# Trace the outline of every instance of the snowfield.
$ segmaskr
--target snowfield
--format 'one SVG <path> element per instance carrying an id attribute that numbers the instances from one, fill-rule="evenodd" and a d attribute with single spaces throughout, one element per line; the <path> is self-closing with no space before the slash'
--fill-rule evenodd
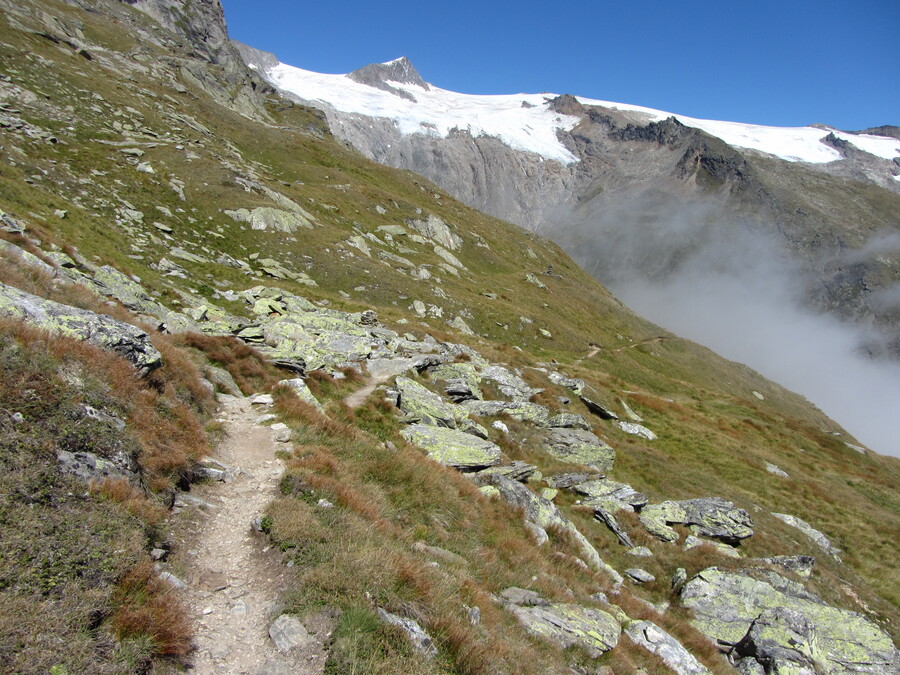
<path id="1" fill-rule="evenodd" d="M 457 93 L 429 85 L 429 91 L 413 84 L 388 81 L 389 86 L 409 92 L 417 101 L 407 100 L 390 92 L 353 81 L 345 75 L 316 73 L 280 63 L 264 74 L 276 87 L 310 102 L 328 105 L 338 111 L 394 120 L 402 135 L 420 134 L 445 138 L 454 130 L 467 131 L 472 137 L 489 136 L 497 138 L 514 149 L 534 153 L 544 158 L 567 165 L 579 160 L 558 141 L 557 130 L 570 131 L 579 121 L 577 117 L 560 115 L 549 109 L 548 104 L 557 94 L 473 95 Z M 775 127 L 720 121 L 698 119 L 644 107 L 579 97 L 580 103 L 645 115 L 648 121 L 660 121 L 673 116 L 685 125 L 703 130 L 733 146 L 766 153 L 788 161 L 823 163 L 840 160 L 841 153 L 821 141 L 830 133 L 868 153 L 890 160 L 900 155 L 900 140 L 887 137 L 851 134 L 828 128 L 816 127 Z"/>

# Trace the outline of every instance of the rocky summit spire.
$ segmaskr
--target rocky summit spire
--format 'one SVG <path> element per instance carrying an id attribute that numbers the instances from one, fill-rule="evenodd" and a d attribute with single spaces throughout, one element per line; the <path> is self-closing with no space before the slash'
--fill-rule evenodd
<path id="1" fill-rule="evenodd" d="M 392 82 L 416 85 L 427 91 L 429 87 L 406 56 L 388 62 L 371 64 L 367 65 L 348 74 L 347 77 L 357 82 L 383 90 L 412 101 L 416 100 L 414 96 L 408 92 L 389 85 L 388 82 Z"/>

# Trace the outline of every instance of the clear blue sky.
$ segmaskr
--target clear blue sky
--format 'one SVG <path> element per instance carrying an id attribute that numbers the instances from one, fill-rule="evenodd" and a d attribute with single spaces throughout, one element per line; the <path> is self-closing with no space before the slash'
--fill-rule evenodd
<path id="1" fill-rule="evenodd" d="M 820 121 L 849 131 L 884 124 L 900 125 L 900 0 L 765 0 L 737 2 L 733 0 L 562 1 L 534 3 L 491 0 L 447 2 L 373 1 L 222 0 L 231 37 L 255 47 L 276 53 L 282 62 L 317 72 L 345 73 L 367 64 L 408 56 L 426 81 L 447 89 L 476 95 L 550 91 L 647 106 L 690 116 L 793 127 Z"/>

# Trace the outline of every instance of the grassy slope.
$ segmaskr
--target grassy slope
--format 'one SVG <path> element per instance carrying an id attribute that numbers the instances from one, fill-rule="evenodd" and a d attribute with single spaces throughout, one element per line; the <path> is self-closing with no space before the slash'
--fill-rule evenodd
<path id="1" fill-rule="evenodd" d="M 767 510 L 796 514 L 828 534 L 845 553 L 848 569 L 835 567 L 822 557 L 814 581 L 826 596 L 861 611 L 865 602 L 898 636 L 900 587 L 892 562 L 898 558 L 900 462 L 850 450 L 842 441 L 852 439 L 803 399 L 698 346 L 669 334 L 631 314 L 551 243 L 460 205 L 415 175 L 371 164 L 331 139 L 303 131 L 319 118 L 303 108 L 269 102 L 272 124 L 256 123 L 225 109 L 185 81 L 186 94 L 166 84 L 179 70 L 142 72 L 136 53 L 159 65 L 168 55 L 153 45 L 135 40 L 116 20 L 49 0 L 40 3 L 65 21 L 82 21 L 88 44 L 101 46 L 92 62 L 74 54 L 70 48 L 0 23 L 0 70 L 39 96 L 33 105 L 16 105 L 22 118 L 55 133 L 65 143 L 51 144 L 4 132 L 0 178 L 1 207 L 44 232 L 45 240 L 75 244 L 81 252 L 136 275 L 165 302 L 175 307 L 184 289 L 209 298 L 216 288 L 240 289 L 259 283 L 282 286 L 349 311 L 374 307 L 387 325 L 410 318 L 405 329 L 420 334 L 450 331 L 439 318 L 417 323 L 408 308 L 414 298 L 442 306 L 448 319 L 467 308 L 469 324 L 484 338 L 468 340 L 486 355 L 520 366 L 556 360 L 568 374 L 586 379 L 611 406 L 622 395 L 660 436 L 647 444 L 595 419 L 600 434 L 620 452 L 613 478 L 629 481 L 656 500 L 717 494 L 733 500 L 752 513 L 760 533 L 747 544 L 750 554 L 817 552 L 801 536 L 766 514 Z M 459 278 L 438 271 L 446 298 L 435 296 L 432 287 L 340 244 L 349 236 L 431 213 L 454 225 L 466 243 L 455 254 L 468 268 Z M 189 280 L 165 279 L 150 267 L 175 244 L 213 260 L 220 251 L 245 260 L 254 252 L 309 274 L 320 286 L 315 289 L 249 276 L 222 264 L 176 261 L 191 272 Z M 237 181 L 249 173 L 310 211 L 323 226 L 289 235 L 251 230 L 221 213 L 225 209 L 273 204 L 264 194 L 246 191 Z M 112 142 L 137 147 L 111 126 L 114 121 L 149 129 L 160 135 L 138 137 L 156 174 L 139 173 Z M 587 517 L 578 522 L 617 567 L 626 562 L 607 533 Z M 115 224 L 115 209 L 126 201 L 146 216 L 131 232 Z M 413 251 L 400 253 L 420 265 L 439 262 L 429 248 L 408 244 Z M 541 275 L 544 291 L 524 281 L 525 272 L 541 273 L 550 264 L 560 278 Z M 764 470 L 766 460 L 789 472 L 791 479 L 776 478 Z M 182 202 L 168 184 L 171 177 L 184 181 L 186 200 Z M 651 543 L 659 558 L 678 562 L 671 548 Z M 147 18 L 121 5 L 117 11 L 149 28 Z M 174 230 L 171 242 L 150 223 L 162 222 Z M 663 579 L 650 596 L 665 596 Z M 65 220 L 53 216 L 55 208 L 69 211 Z M 589 342 L 603 348 L 589 359 Z M 201 121 L 207 131 L 190 126 L 190 119 Z M 552 339 L 540 336 L 539 327 L 550 331 Z"/>

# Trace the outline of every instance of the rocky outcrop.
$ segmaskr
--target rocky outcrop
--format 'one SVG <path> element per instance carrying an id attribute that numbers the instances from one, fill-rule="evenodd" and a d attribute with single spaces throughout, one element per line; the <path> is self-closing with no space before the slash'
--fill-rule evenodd
<path id="1" fill-rule="evenodd" d="M 523 605 L 506 604 L 508 610 L 513 613 L 528 632 L 549 640 L 561 648 L 568 648 L 576 645 L 586 649 L 591 656 L 596 657 L 615 647 L 618 642 L 621 632 L 619 624 L 613 616 L 599 609 L 564 603 L 533 604 Z"/>
<path id="2" fill-rule="evenodd" d="M 568 532 L 575 543 L 581 556 L 591 569 L 606 573 L 617 583 L 622 583 L 622 577 L 614 569 L 604 562 L 592 544 L 559 509 L 555 504 L 537 495 L 522 484 L 501 475 L 479 474 L 476 479 L 479 484 L 495 487 L 503 499 L 514 507 L 523 509 L 525 519 L 537 526 L 544 529 L 555 527 Z"/>
<path id="3" fill-rule="evenodd" d="M 700 572 L 685 585 L 681 592 L 682 604 L 694 612 L 696 627 L 732 653 L 734 659 L 752 658 L 764 666 L 766 672 L 802 672 L 788 668 L 809 667 L 811 673 L 888 673 L 900 670 L 900 657 L 889 636 L 871 621 L 859 614 L 830 606 L 795 582 L 770 571 L 756 570 L 727 571 L 713 567 Z"/>
<path id="4" fill-rule="evenodd" d="M 695 534 L 719 539 L 728 543 L 736 543 L 753 535 L 752 522 L 746 511 L 721 498 L 701 498 L 684 501 L 669 501 L 644 507 L 639 516 L 642 523 L 651 534 L 665 541 L 676 541 L 679 535 L 668 525 L 675 523 L 689 525 Z"/>
<path id="5" fill-rule="evenodd" d="M 148 334 L 136 327 L 105 315 L 65 305 L 30 294 L 10 286 L 0 283 L 0 315 L 20 319 L 29 324 L 55 334 L 74 338 L 114 352 L 128 360 L 144 375 L 162 364 L 161 354 L 151 345 Z"/>
<path id="6" fill-rule="evenodd" d="M 816 544 L 817 546 L 836 560 L 840 562 L 840 550 L 832 544 L 826 535 L 813 527 L 805 521 L 795 516 L 779 513 L 773 513 L 772 515 L 787 524 L 797 529 Z"/>
<path id="7" fill-rule="evenodd" d="M 546 447 L 547 452 L 557 458 L 567 462 L 588 466 L 603 472 L 608 471 L 613 465 L 615 458 L 615 450 L 591 432 L 582 429 L 554 428 L 549 431 L 546 436 Z"/>
<path id="8" fill-rule="evenodd" d="M 635 643 L 657 656 L 671 669 L 678 675 L 707 675 L 711 672 L 704 666 L 673 637 L 651 621 L 634 621 L 627 626 L 625 630 L 626 635 Z"/>

